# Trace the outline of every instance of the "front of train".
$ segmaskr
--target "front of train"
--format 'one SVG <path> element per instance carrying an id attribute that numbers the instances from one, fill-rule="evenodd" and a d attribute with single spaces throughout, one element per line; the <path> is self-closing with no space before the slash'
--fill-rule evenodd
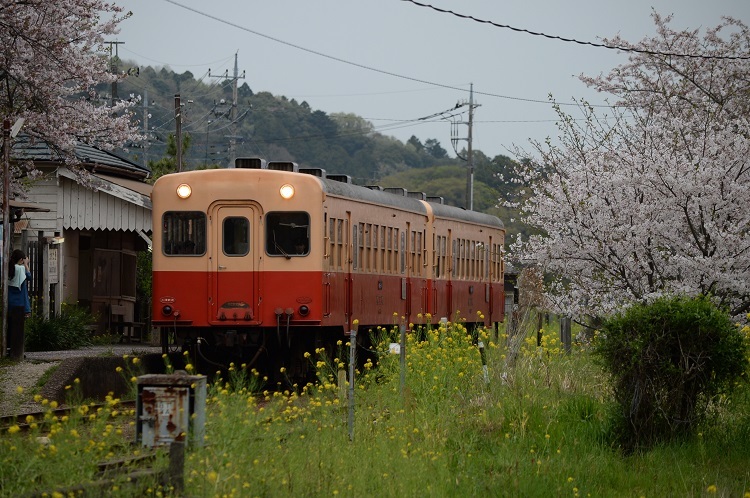
<path id="1" fill-rule="evenodd" d="M 210 372 L 244 364 L 267 374 L 286 372 L 289 377 L 305 378 L 309 362 L 303 354 L 316 348 L 316 332 L 323 319 L 322 263 L 324 250 L 323 227 L 323 193 L 320 181 L 312 175 L 263 169 L 220 169 L 169 174 L 158 179 L 153 188 L 153 325 L 160 329 L 163 349 L 188 351 L 201 372 Z"/>

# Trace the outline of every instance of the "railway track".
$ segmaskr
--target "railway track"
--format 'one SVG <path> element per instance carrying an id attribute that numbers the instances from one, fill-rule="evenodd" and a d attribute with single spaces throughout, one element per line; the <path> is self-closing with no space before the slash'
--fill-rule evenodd
<path id="1" fill-rule="evenodd" d="M 58 408 L 42 411 L 31 412 L 5 416 L 0 417 L 0 435 L 11 427 L 16 426 L 22 431 L 27 431 L 31 428 L 32 424 L 42 425 L 58 420 L 63 417 L 69 416 L 79 409 L 76 406 Z M 135 408 L 136 404 L 135 400 L 118 401 L 118 407 L 128 409 Z M 105 408 L 111 405 L 106 403 L 88 404 L 90 412 L 96 413 L 99 408 Z"/>

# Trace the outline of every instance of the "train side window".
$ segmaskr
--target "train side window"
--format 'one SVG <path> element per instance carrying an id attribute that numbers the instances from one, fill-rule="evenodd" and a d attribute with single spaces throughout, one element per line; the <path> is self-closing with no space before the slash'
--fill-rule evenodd
<path id="1" fill-rule="evenodd" d="M 353 269 L 359 269 L 359 240 L 358 233 L 359 229 L 357 224 L 352 224 L 352 239 L 353 253 L 352 257 L 353 261 Z"/>
<path id="2" fill-rule="evenodd" d="M 302 257 L 309 255 L 310 245 L 310 218 L 308 212 L 269 212 L 266 216 L 266 251 L 269 256 Z"/>
<path id="3" fill-rule="evenodd" d="M 400 237 L 400 246 L 399 250 L 400 254 L 400 273 L 405 275 L 406 267 L 406 232 L 401 230 Z"/>
<path id="4" fill-rule="evenodd" d="M 380 230 L 380 246 L 379 244 L 380 250 L 379 252 L 380 256 L 380 268 L 381 272 L 386 272 L 385 259 L 386 250 L 385 243 L 385 237 L 386 227 L 381 225 Z"/>
<path id="5" fill-rule="evenodd" d="M 330 269 L 336 269 L 336 250 L 337 246 L 336 235 L 336 218 L 327 218 L 327 227 L 326 227 L 328 235 L 328 253 L 329 255 L 328 260 L 328 264 Z"/>
<path id="6" fill-rule="evenodd" d="M 458 262 L 457 239 L 452 239 L 452 251 L 451 256 L 452 262 L 452 266 L 451 273 L 452 271 L 452 276 L 455 280 L 458 276 L 458 268 L 457 270 Z"/>
<path id="7" fill-rule="evenodd" d="M 223 222 L 222 239 L 222 246 L 224 253 L 228 256 L 246 256 L 249 252 L 250 243 L 249 236 L 250 238 L 249 220 L 244 217 L 226 217 Z"/>
<path id="8" fill-rule="evenodd" d="M 165 255 L 174 256 L 199 256 L 205 254 L 206 246 L 206 213 L 195 211 L 167 211 L 162 218 L 162 250 Z"/>
<path id="9" fill-rule="evenodd" d="M 386 247 L 388 247 L 388 264 L 387 262 L 388 273 L 396 273 L 395 267 L 397 267 L 393 261 L 394 246 L 393 241 L 393 227 L 388 227 L 388 239 L 386 242 Z"/>
<path id="10" fill-rule="evenodd" d="M 339 219 L 337 222 L 337 232 L 336 236 L 337 244 L 337 269 L 343 269 L 343 258 L 345 254 L 344 233 L 348 232 L 344 228 L 344 220 Z"/>

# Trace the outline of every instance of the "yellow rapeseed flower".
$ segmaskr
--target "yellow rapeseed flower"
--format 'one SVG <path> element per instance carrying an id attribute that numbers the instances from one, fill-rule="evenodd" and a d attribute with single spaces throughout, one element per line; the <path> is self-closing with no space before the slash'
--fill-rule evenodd
<path id="1" fill-rule="evenodd" d="M 22 394 L 24 390 L 25 389 L 21 386 L 17 386 L 16 390 L 18 394 Z"/>

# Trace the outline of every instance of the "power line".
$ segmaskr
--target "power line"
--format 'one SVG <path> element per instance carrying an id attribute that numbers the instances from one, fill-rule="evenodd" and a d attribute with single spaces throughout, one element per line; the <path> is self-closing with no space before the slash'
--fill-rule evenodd
<path id="1" fill-rule="evenodd" d="M 679 53 L 673 52 L 666 52 L 643 49 L 632 47 L 621 46 L 585 41 L 537 32 L 504 24 L 494 23 L 496 22 L 476 18 L 470 15 L 461 14 L 448 9 L 439 8 L 429 4 L 421 3 L 415 0 L 400 0 L 422 7 L 428 8 L 441 13 L 447 13 L 459 18 L 466 19 L 500 28 L 507 29 L 536 36 L 544 37 L 549 39 L 606 49 L 668 57 L 677 57 L 701 59 L 730 60 L 750 60 L 750 56 L 729 56 Z"/>
<path id="2" fill-rule="evenodd" d="M 213 15 L 182 4 L 174 0 L 164 0 L 164 1 L 197 14 L 238 29 L 296 49 L 338 62 L 381 74 L 438 87 L 463 92 L 467 91 L 463 88 L 449 85 L 387 71 L 363 64 L 351 61 L 297 45 L 226 20 Z M 565 106 L 578 106 L 578 103 L 563 103 L 546 100 L 541 100 L 509 96 L 497 94 L 475 91 L 476 94 L 499 98 L 533 103 L 554 104 Z M 615 107 L 610 105 L 589 105 L 592 107 Z"/>
<path id="3" fill-rule="evenodd" d="M 204 67 L 208 65 L 218 64 L 220 63 L 222 64 L 230 60 L 231 60 L 232 56 L 219 60 L 204 63 L 196 64 L 174 64 L 153 59 L 127 49 L 122 49 L 125 51 L 144 59 L 167 66 L 172 67 Z"/>

